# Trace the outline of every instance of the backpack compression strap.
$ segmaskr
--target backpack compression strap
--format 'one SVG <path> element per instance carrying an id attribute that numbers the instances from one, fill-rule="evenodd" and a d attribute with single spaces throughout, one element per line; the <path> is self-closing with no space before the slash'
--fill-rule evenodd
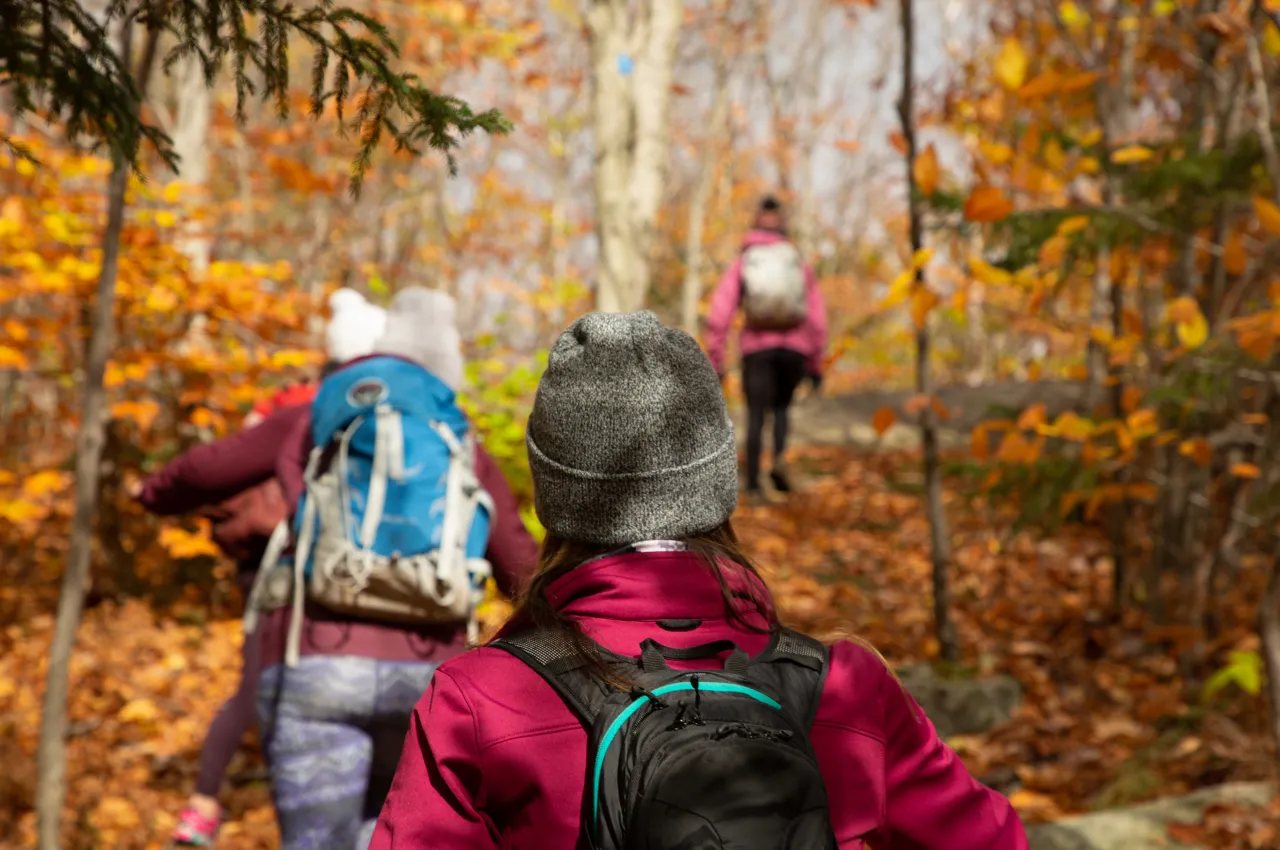
<path id="1" fill-rule="evenodd" d="M 577 654 L 570 638 L 558 632 L 533 629 L 493 641 L 488 646 L 504 650 L 520 659 L 546 680 L 590 732 L 610 695 L 617 692 L 602 680 L 583 669 L 585 663 Z M 603 658 L 614 657 L 621 661 L 621 657 L 604 652 Z M 634 664 L 629 658 L 625 661 Z"/>

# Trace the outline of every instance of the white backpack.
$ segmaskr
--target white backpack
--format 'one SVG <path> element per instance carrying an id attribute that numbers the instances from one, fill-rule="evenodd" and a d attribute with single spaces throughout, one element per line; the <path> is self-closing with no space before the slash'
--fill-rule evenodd
<path id="1" fill-rule="evenodd" d="M 750 246 L 743 252 L 741 269 L 742 301 L 748 327 L 761 330 L 790 330 L 804 323 L 808 315 L 808 301 L 807 282 L 802 259 L 794 245 L 785 240 L 774 243 Z"/>

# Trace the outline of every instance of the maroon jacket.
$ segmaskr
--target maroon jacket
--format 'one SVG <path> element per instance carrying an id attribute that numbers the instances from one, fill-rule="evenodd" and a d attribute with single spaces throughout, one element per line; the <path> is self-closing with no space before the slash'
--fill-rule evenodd
<path id="1" fill-rule="evenodd" d="M 283 408 L 250 429 L 192 450 L 145 483 L 140 500 L 156 513 L 178 514 L 217 502 L 274 478 L 280 482 L 287 505 L 296 505 L 302 492 L 303 473 L 310 448 L 310 406 L 306 404 Z M 391 661 L 444 660 L 465 649 L 464 624 L 416 627 L 352 620 L 315 606 L 308 606 L 302 635 L 301 655 L 353 655 Z M 495 509 L 487 555 L 500 591 L 513 596 L 536 565 L 537 546 L 519 517 L 517 501 L 496 463 L 482 448 L 477 447 L 476 472 L 480 482 L 493 498 Z M 266 613 L 257 627 L 263 639 L 262 665 L 264 669 L 283 659 L 289 607 Z"/>
<path id="2" fill-rule="evenodd" d="M 578 840 L 588 754 L 588 732 L 539 674 L 504 651 L 484 646 L 441 665 L 415 710 L 397 771 L 369 850 L 568 850 L 585 845 Z M 872 650 L 848 641 L 835 644 L 811 737 L 827 790 L 840 850 L 861 850 L 869 845 L 885 850 L 1028 850 L 1024 829 L 1008 800 L 977 782 Z M 728 618 L 721 587 L 705 564 L 686 552 L 616 555 L 584 565 L 553 581 L 546 595 L 559 612 L 577 621 L 590 637 L 615 653 L 637 658 L 642 640 L 652 638 L 677 648 L 729 639 L 752 655 L 762 652 L 769 639 Z M 750 605 L 735 599 L 739 615 L 756 628 L 767 626 Z M 668 619 L 691 619 L 699 624 L 691 631 L 673 632 L 659 626 Z M 720 662 L 673 662 L 675 668 L 720 667 Z M 730 582 L 752 582 L 739 571 Z"/>

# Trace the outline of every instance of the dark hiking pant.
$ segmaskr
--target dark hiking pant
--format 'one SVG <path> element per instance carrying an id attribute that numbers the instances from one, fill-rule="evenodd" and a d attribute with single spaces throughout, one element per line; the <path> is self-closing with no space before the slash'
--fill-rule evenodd
<path id="1" fill-rule="evenodd" d="M 805 376 L 806 359 L 804 355 L 788 349 L 769 349 L 746 355 L 743 359 L 743 383 L 748 411 L 748 421 L 746 455 L 746 476 L 748 489 L 759 488 L 760 464 L 766 418 L 771 412 L 773 419 L 775 469 L 780 464 L 785 450 L 789 424 L 789 408 L 797 388 Z"/>

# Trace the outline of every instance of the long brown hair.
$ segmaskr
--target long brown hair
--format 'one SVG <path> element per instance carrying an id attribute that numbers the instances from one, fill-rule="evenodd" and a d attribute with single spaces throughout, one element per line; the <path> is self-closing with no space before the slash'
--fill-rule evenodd
<path id="1" fill-rule="evenodd" d="M 548 533 L 542 545 L 536 570 L 518 601 L 508 628 L 533 627 L 556 632 L 569 639 L 577 655 L 593 672 L 623 687 L 631 685 L 600 653 L 596 644 L 586 636 L 577 622 L 560 610 L 548 596 L 548 589 L 553 582 L 573 569 L 593 559 L 608 554 L 617 548 L 583 544 Z M 727 618 L 749 631 L 768 634 L 779 627 L 773 597 L 755 565 L 743 550 L 730 522 L 726 521 L 711 531 L 681 540 L 711 572 L 720 588 Z M 744 600 L 749 603 L 750 610 L 766 623 L 763 629 L 745 615 L 739 603 Z M 743 572 L 748 581 L 734 583 L 726 572 L 726 567 Z"/>

